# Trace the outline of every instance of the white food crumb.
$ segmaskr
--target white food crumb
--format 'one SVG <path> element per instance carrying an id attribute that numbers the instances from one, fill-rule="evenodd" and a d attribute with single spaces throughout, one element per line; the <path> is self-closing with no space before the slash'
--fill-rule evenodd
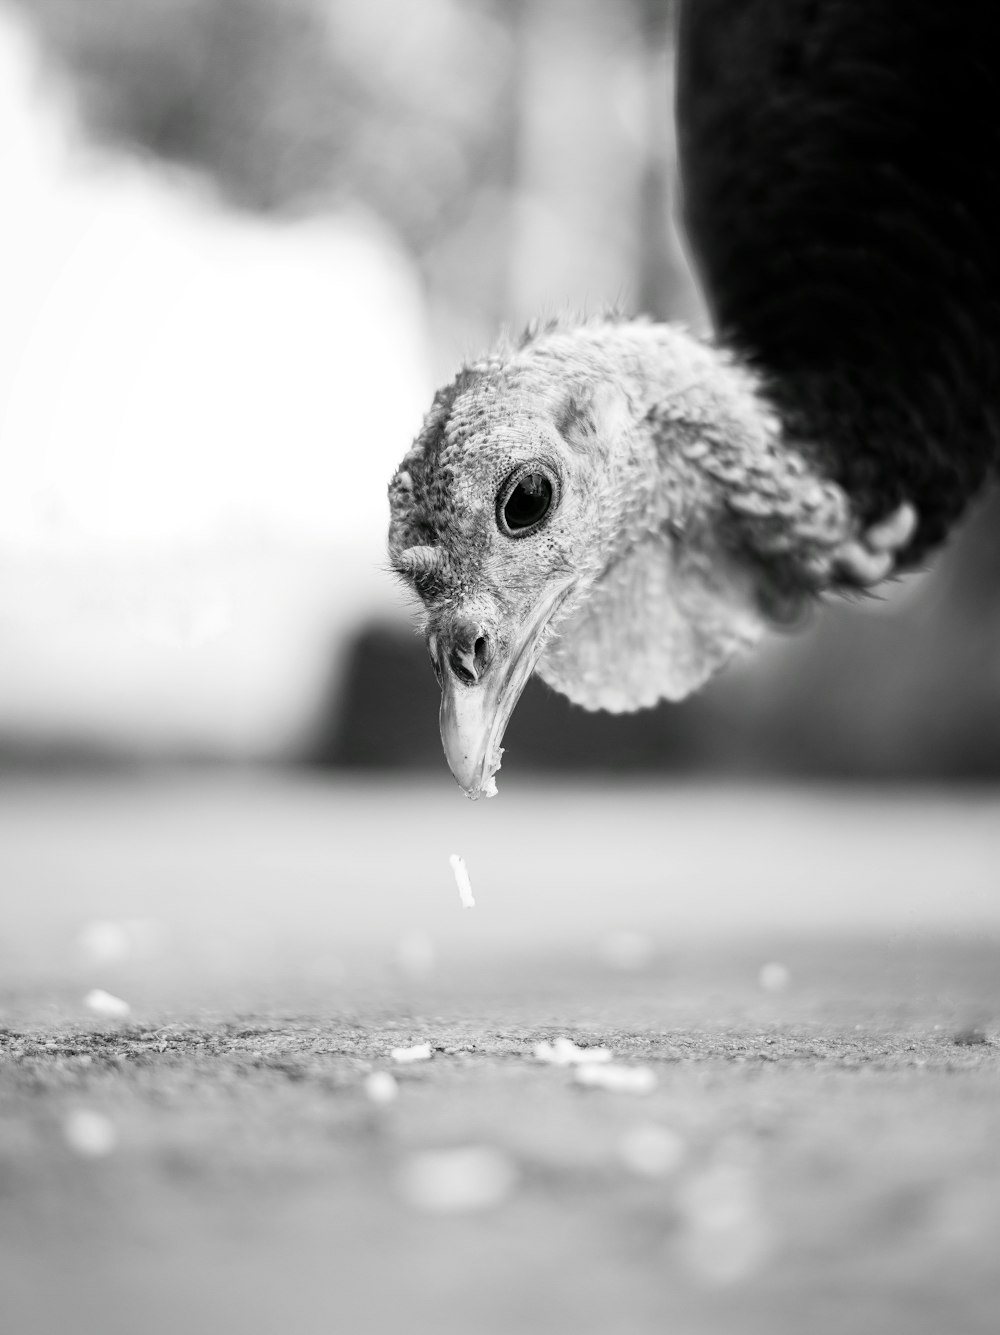
<path id="1" fill-rule="evenodd" d="M 779 992 L 788 987 L 791 979 L 790 971 L 785 965 L 775 962 L 770 962 L 763 965 L 759 972 L 758 979 L 760 987 L 766 991 L 773 992 Z"/>
<path id="2" fill-rule="evenodd" d="M 436 1213 L 460 1213 L 477 1211 L 497 1206 L 510 1194 L 517 1180 L 516 1168 L 507 1156 L 497 1149 L 486 1146 L 470 1146 L 438 1151 L 428 1151 L 413 1155 L 403 1164 L 399 1181 L 402 1194 L 411 1205 L 421 1210 Z"/>
<path id="3" fill-rule="evenodd" d="M 363 1082 L 363 1088 L 366 1095 L 371 1102 L 380 1105 L 385 1105 L 393 1102 L 397 1099 L 399 1091 L 398 1083 L 389 1071 L 374 1071 L 367 1075 Z"/>
<path id="4" fill-rule="evenodd" d="M 651 1092 L 655 1087 L 657 1082 L 655 1073 L 649 1067 L 606 1064 L 581 1064 L 576 1071 L 576 1079 L 578 1083 L 591 1087 L 597 1087 L 616 1092 L 643 1094 Z"/>
<path id="5" fill-rule="evenodd" d="M 459 855 L 454 853 L 449 856 L 449 861 L 458 889 L 462 906 L 467 909 L 475 908 L 475 900 L 473 896 L 469 875 L 463 858 Z"/>
<path id="6" fill-rule="evenodd" d="M 129 1016 L 131 1012 L 131 1006 L 121 998 L 107 992 L 102 989 L 92 989 L 84 999 L 84 1004 L 91 1010 L 97 1014 L 108 1018 L 123 1019 Z"/>
<path id="7" fill-rule="evenodd" d="M 668 1128 L 652 1123 L 642 1123 L 629 1128 L 621 1138 L 618 1145 L 619 1156 L 626 1167 L 640 1176 L 653 1178 L 667 1175 L 676 1170 L 683 1160 L 685 1153 L 685 1143 L 677 1133 Z"/>
<path id="8" fill-rule="evenodd" d="M 535 1045 L 533 1054 L 537 1060 L 550 1064 L 562 1066 L 576 1065 L 581 1063 L 594 1064 L 610 1062 L 613 1054 L 608 1049 L 596 1047 L 581 1047 L 565 1037 L 560 1037 L 551 1042 L 541 1042 Z"/>
<path id="9" fill-rule="evenodd" d="M 70 1113 L 63 1122 L 63 1133 L 66 1141 L 70 1148 L 82 1156 L 94 1158 L 105 1157 L 115 1149 L 117 1141 L 117 1132 L 111 1120 L 103 1114 L 93 1110 L 79 1109 Z"/>
<path id="10" fill-rule="evenodd" d="M 429 1041 L 408 1047 L 392 1049 L 390 1054 L 393 1061 L 403 1064 L 431 1059 L 431 1047 Z"/>

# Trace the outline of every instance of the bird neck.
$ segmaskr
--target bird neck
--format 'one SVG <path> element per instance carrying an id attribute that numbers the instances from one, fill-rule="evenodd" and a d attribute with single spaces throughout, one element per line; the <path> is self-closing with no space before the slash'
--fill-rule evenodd
<path id="1" fill-rule="evenodd" d="M 616 462 L 620 475 L 612 488 L 623 500 L 623 513 L 611 516 L 618 536 L 613 560 L 655 531 L 670 534 L 690 551 L 711 548 L 714 560 L 722 554 L 751 565 L 767 615 L 781 622 L 795 615 L 803 599 L 821 587 L 825 554 L 849 539 L 857 524 L 846 492 L 823 472 L 820 452 L 811 442 L 790 436 L 759 375 L 730 352 L 674 326 L 636 324 L 623 333 L 622 378 L 629 394 L 631 430 Z"/>
<path id="2" fill-rule="evenodd" d="M 604 345 L 605 379 L 595 391 L 593 410 L 601 456 L 597 475 L 599 527 L 590 570 L 582 571 L 557 633 L 539 663 L 538 673 L 553 687 L 584 707 L 621 711 L 688 696 L 736 654 L 756 642 L 770 623 L 793 620 L 821 585 L 822 555 L 846 539 L 853 523 L 846 495 L 811 466 L 804 451 L 791 445 L 756 376 L 725 352 L 670 326 L 640 325 L 616 328 Z"/>

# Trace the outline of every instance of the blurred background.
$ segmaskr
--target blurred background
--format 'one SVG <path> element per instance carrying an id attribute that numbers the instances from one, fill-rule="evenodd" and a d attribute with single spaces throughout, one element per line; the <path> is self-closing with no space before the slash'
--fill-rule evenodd
<path id="1" fill-rule="evenodd" d="M 694 700 L 630 717 L 589 716 L 534 682 L 514 712 L 497 802 L 466 802 L 440 754 L 437 689 L 408 599 L 386 571 L 387 483 L 438 387 L 509 324 L 612 304 L 703 327 L 704 317 L 675 225 L 670 9 L 661 0 L 0 0 L 0 1120 L 0 1288 L 9 1335 L 199 1331 L 351 1330 L 798 1331 L 817 1293 L 831 1315 L 813 1331 L 994 1329 L 997 1206 L 995 1038 L 1000 972 L 1000 502 L 986 497 L 933 569 L 856 603 L 840 602 L 727 671 Z M 606 1166 L 629 1107 L 585 1100 L 516 1054 L 565 1032 L 655 1053 L 663 1089 L 645 1106 L 692 1155 L 677 1188 L 652 1180 L 647 1196 Z M 524 1162 L 525 1189 L 477 1224 L 402 1208 L 392 1175 L 410 1152 L 479 1138 Z M 684 1255 L 685 1194 L 695 1190 L 745 1250 L 741 1282 L 721 1292 Z M 377 1122 L 360 1080 L 398 1044 L 446 1044 L 402 1089 L 397 1121 Z M 478 906 L 464 913 L 447 862 L 465 856 Z M 985 1315 L 981 1327 L 943 1313 L 941 1291 Z M 758 1197 L 720 1196 L 718 1182 L 747 1180 Z M 913 1319 L 891 1324 L 901 1293 Z"/>
<path id="2" fill-rule="evenodd" d="M 698 325 L 704 320 L 674 223 L 670 26 L 667 0 L 535 0 L 282 0 L 5 0 L 0 7 L 0 140 L 6 176 L 0 259 L 0 625 L 0 758 L 5 767 L 158 759 L 293 763 L 328 769 L 427 770 L 449 783 L 436 734 L 436 687 L 406 599 L 384 570 L 385 483 L 416 432 L 434 389 L 507 326 L 553 310 L 583 311 L 610 303 Z M 728 672 L 695 700 L 626 719 L 584 715 L 536 683 L 521 702 L 508 734 L 508 769 L 978 781 L 1000 774 L 1000 505 L 988 498 L 929 574 L 909 577 L 878 598 L 837 606 Z"/>

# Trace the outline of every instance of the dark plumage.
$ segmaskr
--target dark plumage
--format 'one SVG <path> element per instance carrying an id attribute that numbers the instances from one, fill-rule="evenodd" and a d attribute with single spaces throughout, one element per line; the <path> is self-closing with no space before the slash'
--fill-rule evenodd
<path id="1" fill-rule="evenodd" d="M 992 5 L 954 7 L 931 0 L 686 0 L 679 20 L 677 120 L 686 230 L 720 338 L 761 371 L 791 437 L 811 442 L 826 472 L 847 487 L 859 515 L 869 519 L 905 499 L 916 505 L 920 527 L 907 555 L 915 559 L 940 541 L 997 461 L 1000 438 L 1000 91 L 995 67 L 1000 41 L 1000 9 Z"/>
<path id="2" fill-rule="evenodd" d="M 613 320 L 549 326 L 467 368 L 441 393 L 391 486 L 390 558 L 425 602 L 427 643 L 442 685 L 442 734 L 451 769 L 470 796 L 490 791 L 507 719 L 531 671 L 588 708 L 631 709 L 691 692 L 770 622 L 787 620 L 821 590 L 875 583 L 938 544 L 999 458 L 996 391 L 1000 381 L 1000 98 L 991 66 L 1000 20 L 986 5 L 955 15 L 932 0 L 686 0 L 678 24 L 678 126 L 686 224 L 716 325 L 717 342 L 706 344 L 671 326 Z"/>

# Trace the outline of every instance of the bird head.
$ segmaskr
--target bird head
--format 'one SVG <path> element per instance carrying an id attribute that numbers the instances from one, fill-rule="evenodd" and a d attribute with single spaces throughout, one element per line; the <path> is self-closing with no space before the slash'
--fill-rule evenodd
<path id="1" fill-rule="evenodd" d="M 557 324 L 466 368 L 435 399 L 421 432 L 390 483 L 390 561 L 423 602 L 425 639 L 442 691 L 440 723 L 446 757 L 460 786 L 472 797 L 493 794 L 506 722 L 532 672 L 585 708 L 626 711 L 685 696 L 761 632 L 765 619 L 752 564 L 739 560 L 722 484 L 703 465 L 707 457 L 716 465 L 763 448 L 773 426 L 747 374 L 725 360 L 717 350 L 670 326 L 603 321 L 567 328 Z"/>

